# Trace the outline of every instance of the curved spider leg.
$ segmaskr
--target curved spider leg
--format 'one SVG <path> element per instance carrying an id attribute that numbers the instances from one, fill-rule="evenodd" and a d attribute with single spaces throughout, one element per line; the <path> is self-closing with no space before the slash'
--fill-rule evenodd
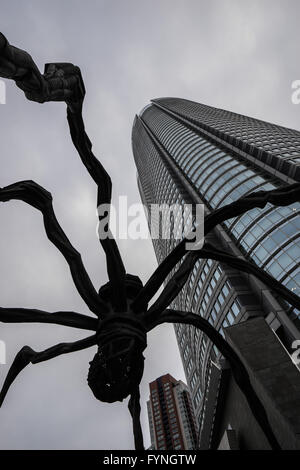
<path id="1" fill-rule="evenodd" d="M 269 203 L 278 207 L 286 206 L 300 201 L 300 183 L 294 183 L 296 184 L 289 185 L 270 191 L 258 191 L 242 197 L 230 204 L 215 210 L 205 217 L 204 222 L 204 233 L 207 234 L 217 225 L 229 219 L 243 215 L 246 212 L 255 208 L 264 208 Z"/>
<path id="2" fill-rule="evenodd" d="M 65 258 L 69 266 L 74 283 L 79 293 L 91 311 L 98 316 L 100 311 L 104 313 L 108 310 L 108 306 L 100 299 L 86 271 L 79 253 L 72 245 L 63 231 L 58 222 L 55 215 L 52 204 L 52 198 L 51 194 L 38 184 L 32 181 L 21 181 L 0 189 L 0 202 L 5 202 L 14 199 L 23 201 L 39 210 L 43 215 L 44 225 L 48 239 L 55 245 Z"/>
<path id="3" fill-rule="evenodd" d="M 94 318 L 74 312 L 66 312 L 60 311 L 52 313 L 36 309 L 16 308 L 4 308 L 0 307 L 0 322 L 7 323 L 42 323 L 55 324 L 94 331 L 97 331 L 98 319 Z"/>
<path id="4" fill-rule="evenodd" d="M 4 78 L 15 80 L 17 86 L 23 90 L 23 85 L 30 90 L 45 89 L 45 81 L 37 66 L 30 55 L 25 51 L 18 48 L 10 44 L 4 35 L 0 31 L 0 76 Z"/>
<path id="5" fill-rule="evenodd" d="M 277 281 L 262 269 L 247 261 L 234 257 L 214 248 L 209 244 L 205 244 L 201 250 L 189 253 L 178 270 L 168 283 L 162 293 L 143 318 L 149 330 L 161 323 L 162 313 L 166 308 L 175 298 L 179 293 L 187 281 L 197 259 L 202 258 L 208 258 L 223 262 L 236 269 L 254 275 L 272 289 L 279 293 L 284 299 L 299 309 L 300 305 L 300 299 Z M 241 368 L 241 364 L 239 364 L 234 376 L 241 389 L 245 394 L 249 404 L 257 420 L 265 431 L 271 444 L 273 435 L 269 435 L 270 431 L 269 426 L 264 417 L 262 407 L 249 381 Z M 221 352 L 226 358 L 231 360 L 231 351 L 226 356 L 226 348 L 222 336 L 213 336 L 216 332 L 214 328 L 207 322 L 196 315 L 193 315 L 202 328 L 206 327 L 203 331 L 210 334 L 209 338 L 212 339 Z M 218 347 L 221 345 L 217 341 L 222 338 L 221 344 L 222 350 Z M 169 320 L 172 322 L 178 322 Z M 272 445 L 274 446 L 274 440 Z"/>
<path id="6" fill-rule="evenodd" d="M 300 201 L 300 182 L 270 191 L 259 191 L 241 198 L 234 202 L 214 211 L 205 217 L 204 222 L 204 235 L 206 235 L 217 225 L 227 220 L 241 215 L 254 208 L 264 208 L 269 203 L 279 207 L 288 205 Z M 185 247 L 188 240 L 184 238 L 162 262 L 154 272 L 136 298 L 132 305 L 135 311 L 142 310 L 156 293 L 162 284 L 166 277 L 187 252 Z"/>
<path id="7" fill-rule="evenodd" d="M 219 262 L 224 263 L 233 268 L 256 277 L 277 294 L 278 294 L 286 301 L 299 310 L 300 310 L 300 298 L 292 292 L 263 269 L 257 265 L 250 261 L 238 258 L 216 248 L 207 242 L 199 252 L 199 258 L 212 259 Z"/>
<path id="8" fill-rule="evenodd" d="M 146 307 L 151 299 L 157 292 L 163 283 L 168 274 L 173 270 L 178 263 L 187 253 L 185 247 L 187 240 L 183 239 L 167 256 L 160 264 L 156 269 L 139 293 L 134 300 L 131 305 L 132 309 L 136 312 L 142 311 L 146 309 Z"/>
<path id="9" fill-rule="evenodd" d="M 132 417 L 135 448 L 135 450 L 144 450 L 143 435 L 140 420 L 140 413 L 141 409 L 140 402 L 140 396 L 139 387 L 137 387 L 133 393 L 132 393 L 128 404 L 128 408 Z"/>
<path id="10" fill-rule="evenodd" d="M 68 106 L 67 114 L 72 140 L 74 145 L 77 150 L 82 161 L 90 175 L 98 186 L 97 206 L 98 210 L 104 204 L 108 209 L 111 203 L 112 189 L 112 183 L 110 177 L 100 162 L 92 152 L 92 145 L 86 133 L 81 111 L 72 112 Z M 106 256 L 108 276 L 112 286 L 114 304 L 117 311 L 126 311 L 125 277 L 126 271 L 116 242 L 112 234 L 109 229 L 109 213 L 106 215 L 100 215 L 98 211 L 99 218 L 99 222 L 103 224 L 103 220 L 107 222 L 103 228 L 106 235 L 105 237 L 100 235 L 99 239 Z"/>
<path id="11" fill-rule="evenodd" d="M 208 259 L 213 259 L 222 263 L 224 263 L 240 271 L 253 275 L 259 279 L 270 288 L 281 296 L 285 300 L 298 309 L 300 309 L 300 298 L 267 273 L 261 268 L 248 261 L 232 256 L 220 250 L 218 250 L 211 245 L 207 243 L 201 250 L 190 252 L 186 257 L 178 270 L 166 285 L 161 294 L 145 315 L 146 319 L 152 316 L 156 317 L 158 315 L 165 309 L 166 309 L 179 293 L 187 281 L 196 261 L 201 258 Z"/>
<path id="12" fill-rule="evenodd" d="M 31 363 L 34 364 L 51 359 L 60 355 L 85 349 L 97 344 L 97 339 L 95 334 L 81 340 L 69 343 L 61 343 L 40 352 L 36 352 L 28 346 L 23 347 L 16 356 L 6 378 L 0 394 L 0 407 L 1 407 L 8 391 L 10 387 L 18 375 L 25 367 Z"/>
<path id="13" fill-rule="evenodd" d="M 161 312 L 159 317 L 154 320 L 149 326 L 151 330 L 162 323 L 181 323 L 191 325 L 201 330 L 213 343 L 219 350 L 222 355 L 227 359 L 231 367 L 233 376 L 237 384 L 244 395 L 253 414 L 268 440 L 273 450 L 279 450 L 280 446 L 273 432 L 269 421 L 268 416 L 262 403 L 258 397 L 251 383 L 248 372 L 242 361 L 234 350 L 215 328 L 206 320 L 195 314 L 188 312 L 178 311 L 170 309 Z"/>
<path id="14" fill-rule="evenodd" d="M 175 299 L 182 289 L 187 281 L 194 266 L 197 260 L 200 256 L 200 250 L 196 252 L 194 251 L 188 254 L 181 265 L 177 271 L 169 281 L 164 288 L 162 292 L 158 298 L 150 308 L 146 314 L 144 314 L 144 318 L 147 323 L 148 320 L 152 321 L 164 310 L 169 306 L 171 302 Z"/>

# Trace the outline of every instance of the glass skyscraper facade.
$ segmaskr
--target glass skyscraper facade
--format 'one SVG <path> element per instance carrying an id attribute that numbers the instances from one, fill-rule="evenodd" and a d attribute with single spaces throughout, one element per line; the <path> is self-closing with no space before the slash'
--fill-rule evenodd
<path id="1" fill-rule="evenodd" d="M 151 204 L 203 204 L 206 213 L 230 203 L 247 194 L 261 190 L 270 190 L 300 180 L 300 132 L 223 110 L 185 100 L 173 98 L 154 99 L 135 119 L 132 137 L 133 152 L 138 172 L 138 183 L 143 203 L 150 209 Z M 297 336 L 300 312 L 292 308 L 250 276 L 243 276 L 226 266 L 211 260 L 198 260 L 185 287 L 172 304 L 173 308 L 194 312 L 204 317 L 224 336 L 224 328 L 253 316 L 264 316 L 286 346 Z M 264 209 L 254 209 L 217 227 L 208 238 L 215 245 L 237 256 L 242 256 L 263 268 L 296 294 L 300 294 L 300 203 L 285 207 L 276 208 L 268 204 Z M 218 358 L 218 352 L 202 333 L 189 326 L 175 325 L 176 334 L 197 417 L 201 428 L 205 416 L 206 398 L 210 384 L 212 371 L 212 362 Z M 179 241 L 181 233 L 175 216 L 172 238 L 152 240 L 159 264 Z M 186 220 L 193 224 L 193 213 L 187 213 Z"/>

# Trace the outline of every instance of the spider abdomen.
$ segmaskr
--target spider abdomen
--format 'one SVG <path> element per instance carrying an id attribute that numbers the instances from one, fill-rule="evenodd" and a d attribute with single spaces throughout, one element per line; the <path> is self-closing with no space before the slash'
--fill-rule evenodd
<path id="1" fill-rule="evenodd" d="M 90 367 L 88 375 L 88 383 L 94 395 L 98 400 L 111 403 L 117 401 L 121 401 L 129 395 L 140 382 L 143 374 L 144 364 L 144 357 L 142 353 L 146 347 L 146 332 L 141 321 L 129 314 L 114 314 L 109 318 L 105 320 L 101 323 L 97 336 L 98 338 L 98 351 L 90 363 Z"/>

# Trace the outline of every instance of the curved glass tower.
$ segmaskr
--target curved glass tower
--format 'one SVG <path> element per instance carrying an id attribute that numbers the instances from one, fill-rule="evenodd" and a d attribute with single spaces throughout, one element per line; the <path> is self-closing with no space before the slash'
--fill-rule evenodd
<path id="1" fill-rule="evenodd" d="M 132 136 L 133 151 L 138 173 L 138 183 L 143 203 L 150 209 L 151 204 L 203 204 L 207 213 L 254 191 L 269 190 L 300 180 L 300 132 L 241 115 L 185 100 L 173 98 L 154 99 L 135 119 Z M 194 312 L 204 317 L 224 335 L 224 328 L 257 315 L 264 317 L 288 348 L 294 338 L 298 338 L 299 318 L 300 313 L 278 299 L 258 281 L 210 260 L 197 262 L 185 288 L 173 303 L 174 308 Z M 210 242 L 237 256 L 243 256 L 263 268 L 295 293 L 300 293 L 300 203 L 287 207 L 275 208 L 268 204 L 264 209 L 254 209 L 217 227 L 210 236 Z M 221 379 L 211 366 L 218 359 L 218 352 L 202 334 L 190 327 L 176 325 L 175 329 L 184 366 L 200 428 L 204 426 L 208 404 L 207 397 L 212 380 L 218 389 Z M 179 237 L 152 240 L 159 264 L 179 241 L 180 231 L 175 217 L 173 230 Z M 193 223 L 193 214 L 189 213 L 185 219 Z"/>

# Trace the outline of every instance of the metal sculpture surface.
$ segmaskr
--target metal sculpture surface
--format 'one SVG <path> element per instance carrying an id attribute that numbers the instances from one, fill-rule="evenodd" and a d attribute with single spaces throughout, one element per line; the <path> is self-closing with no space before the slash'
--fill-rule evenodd
<path id="1" fill-rule="evenodd" d="M 34 364 L 51 359 L 57 356 L 95 346 L 99 349 L 90 364 L 87 382 L 96 398 L 105 402 L 121 401 L 130 395 L 128 406 L 132 417 L 135 445 L 136 449 L 143 449 L 143 437 L 140 422 L 140 404 L 139 385 L 143 375 L 144 361 L 143 352 L 146 347 L 146 334 L 154 328 L 164 323 L 180 323 L 192 325 L 204 332 L 230 364 L 234 378 L 244 394 L 257 421 L 263 430 L 272 448 L 280 448 L 269 422 L 264 408 L 252 386 L 248 373 L 243 363 L 233 349 L 211 325 L 197 314 L 168 308 L 186 283 L 195 263 L 199 259 L 209 258 L 255 276 L 290 304 L 300 310 L 300 299 L 263 270 L 249 261 L 234 257 L 207 243 L 200 250 L 187 252 L 185 239 L 168 255 L 144 286 L 138 276 L 127 274 L 113 235 L 100 240 L 106 259 L 109 282 L 96 291 L 86 271 L 79 254 L 70 242 L 57 221 L 53 208 L 51 194 L 33 181 L 22 181 L 0 188 L 0 201 L 5 202 L 14 199 L 23 201 L 42 212 L 46 235 L 63 255 L 69 266 L 73 280 L 80 295 L 96 318 L 73 312 L 60 312 L 51 313 L 38 310 L 18 308 L 0 308 L 0 321 L 7 323 L 52 323 L 92 331 L 92 335 L 75 342 L 58 344 L 41 352 L 36 352 L 28 346 L 23 347 L 17 355 L 4 382 L 0 395 L 0 406 L 17 375 L 30 363 Z M 112 184 L 110 177 L 92 152 L 92 145 L 85 131 L 82 115 L 82 107 L 85 91 L 80 69 L 69 63 L 46 64 L 43 76 L 39 71 L 29 54 L 10 45 L 0 32 L 0 76 L 14 80 L 29 100 L 41 103 L 48 101 L 65 101 L 67 105 L 67 116 L 72 139 L 82 161 L 98 188 L 97 206 L 111 203 Z M 263 208 L 268 203 L 278 206 L 289 205 L 300 200 L 300 184 L 296 183 L 271 191 L 259 191 L 214 211 L 205 217 L 205 236 L 217 225 L 254 208 Z M 180 261 L 180 266 L 174 276 L 167 283 L 156 301 L 148 309 L 148 304 L 168 276 Z"/>

